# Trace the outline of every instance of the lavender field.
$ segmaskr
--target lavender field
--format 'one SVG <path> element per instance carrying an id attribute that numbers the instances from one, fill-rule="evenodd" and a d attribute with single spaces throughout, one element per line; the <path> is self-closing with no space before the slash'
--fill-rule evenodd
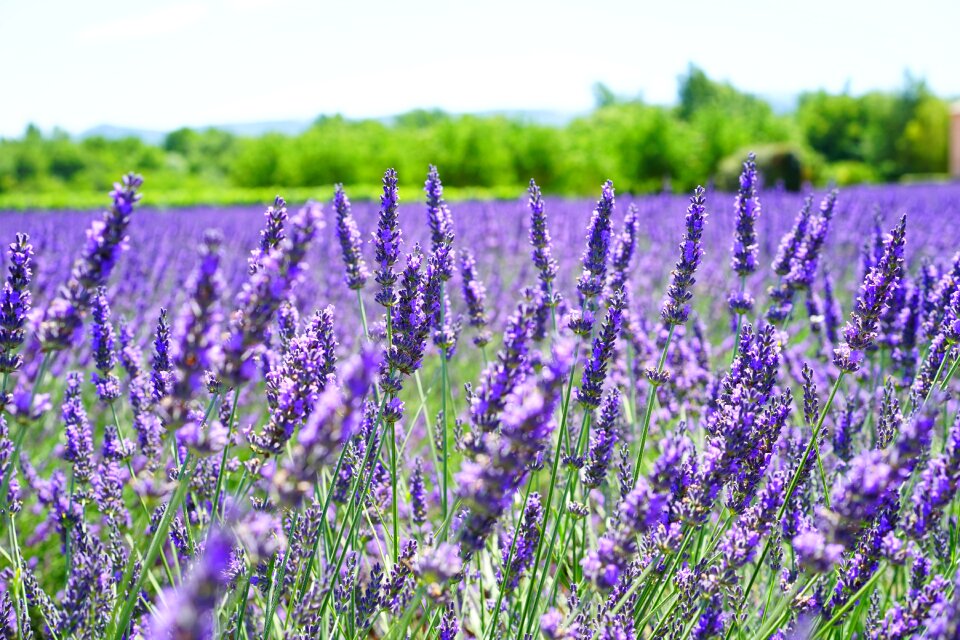
<path id="1" fill-rule="evenodd" d="M 591 201 L 563 200 L 531 187 L 514 201 L 445 203 L 438 171 L 431 166 L 423 192 L 398 192 L 396 172 L 384 173 L 382 194 L 335 192 L 319 203 L 266 203 L 262 208 L 151 209 L 149 179 L 129 174 L 105 200 L 106 212 L 0 212 L 6 281 L 0 294 L 0 638 L 341 638 L 626 639 L 641 638 L 960 638 L 960 401 L 960 345 L 960 185 L 890 186 L 790 193 L 765 188 L 748 158 L 737 194 L 698 189 L 689 196 L 621 196 L 608 181 Z"/>

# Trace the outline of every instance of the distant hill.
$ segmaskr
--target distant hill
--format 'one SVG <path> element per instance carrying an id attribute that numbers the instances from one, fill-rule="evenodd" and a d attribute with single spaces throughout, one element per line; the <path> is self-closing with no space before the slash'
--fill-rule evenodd
<path id="1" fill-rule="evenodd" d="M 226 124 L 191 127 L 197 129 L 204 129 L 213 128 L 229 132 L 239 136 L 255 137 L 267 133 L 280 133 L 290 135 L 295 135 L 303 132 L 311 125 L 310 121 L 268 121 L 264 122 Z M 79 138 L 83 139 L 97 136 L 109 139 L 117 139 L 127 137 L 136 137 L 149 144 L 161 144 L 168 132 L 107 125 L 100 125 L 87 130 L 79 134 Z"/>
<path id="2" fill-rule="evenodd" d="M 278 133 L 288 135 L 300 134 L 311 126 L 312 120 L 280 120 L 248 123 L 220 124 L 190 127 L 194 129 L 216 129 L 228 132 L 238 136 L 255 137 L 268 133 Z M 165 137 L 168 132 L 104 124 L 89 129 L 79 134 L 78 138 L 102 137 L 110 140 L 130 137 L 137 138 L 149 144 L 157 145 L 162 144 Z M 500 116 L 551 126 L 562 126 L 570 122 L 577 114 L 543 110 L 498 110 L 473 114 L 481 117 Z M 395 116 L 374 119 L 387 123 L 393 122 Z"/>

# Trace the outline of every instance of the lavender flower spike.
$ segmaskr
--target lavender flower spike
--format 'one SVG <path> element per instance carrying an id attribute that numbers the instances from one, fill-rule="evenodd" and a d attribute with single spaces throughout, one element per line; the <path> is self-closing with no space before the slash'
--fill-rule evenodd
<path id="1" fill-rule="evenodd" d="M 601 294 L 606 281 L 607 261 L 611 236 L 611 216 L 615 203 L 613 182 L 609 180 L 603 184 L 601 198 L 598 202 L 587 230 L 587 247 L 582 257 L 583 271 L 578 281 L 577 287 L 583 299 L 589 302 Z"/>
<path id="2" fill-rule="evenodd" d="M 194 638 L 198 640 L 212 639 L 217 629 L 215 617 L 216 609 L 221 596 L 226 591 L 229 581 L 228 569 L 233 555 L 233 546 L 230 537 L 216 529 L 208 539 L 202 554 L 178 588 L 168 590 L 164 599 L 165 604 L 154 612 L 150 624 L 150 638 Z"/>
<path id="3" fill-rule="evenodd" d="M 397 172 L 393 169 L 388 169 L 383 176 L 383 193 L 380 199 L 381 203 L 377 228 L 374 234 L 375 255 L 377 267 L 374 280 L 382 287 L 376 296 L 376 301 L 383 306 L 389 308 L 398 302 L 393 286 L 398 278 L 392 269 L 399 259 L 402 235 L 398 222 L 397 213 L 399 198 L 397 183 Z"/>
<path id="4" fill-rule="evenodd" d="M 757 268 L 758 247 L 755 226 L 761 212 L 761 207 L 757 187 L 756 155 L 751 152 L 743 166 L 743 170 L 740 176 L 738 193 L 735 199 L 736 226 L 731 266 L 739 276 L 744 277 L 755 272 Z"/>
<path id="5" fill-rule="evenodd" d="M 899 286 L 903 268 L 906 219 L 904 214 L 898 224 L 885 239 L 883 255 L 877 264 L 870 270 L 861 286 L 855 308 L 844 328 L 843 335 L 846 342 L 835 350 L 834 362 L 841 370 L 849 372 L 857 371 L 863 358 L 864 351 L 871 347 L 877 335 L 879 319 L 895 289 Z"/>
<path id="6" fill-rule="evenodd" d="M 617 440 L 617 422 L 619 418 L 621 397 L 619 391 L 612 389 L 604 399 L 601 410 L 599 420 L 591 437 L 587 462 L 582 471 L 582 478 L 584 486 L 590 488 L 599 487 L 605 480 Z"/>
<path id="7" fill-rule="evenodd" d="M 466 249 L 461 252 L 461 271 L 463 294 L 467 306 L 470 326 L 476 328 L 478 333 L 474 340 L 475 345 L 482 348 L 491 340 L 490 332 L 486 329 L 488 321 L 485 305 L 486 299 L 486 291 L 482 282 L 476 276 L 476 263 L 472 252 Z"/>
<path id="8" fill-rule="evenodd" d="M 690 309 L 688 303 L 692 296 L 690 289 L 696 281 L 694 276 L 703 256 L 701 239 L 704 225 L 706 219 L 704 189 L 698 186 L 690 200 L 691 203 L 686 214 L 686 233 L 680 247 L 680 257 L 672 274 L 672 281 L 667 291 L 667 297 L 662 306 L 661 315 L 665 323 L 675 325 L 684 324 L 689 316 Z"/>
<path id="9" fill-rule="evenodd" d="M 276 195 L 273 206 L 268 207 L 264 213 L 266 220 L 265 226 L 260 232 L 260 240 L 258 248 L 252 252 L 249 261 L 249 273 L 254 273 L 261 265 L 261 260 L 273 250 L 278 247 L 285 237 L 284 226 L 288 218 L 288 213 L 286 202 L 283 197 Z"/>
<path id="10" fill-rule="evenodd" d="M 32 298 L 28 288 L 32 275 L 31 265 L 33 254 L 33 248 L 29 241 L 29 236 L 25 234 L 17 234 L 14 242 L 9 245 L 9 259 L 8 276 L 0 293 L 0 373 L 9 374 L 19 369 L 23 363 L 23 357 L 17 353 L 25 338 L 25 323 L 31 308 Z"/>
<path id="11" fill-rule="evenodd" d="M 106 284 L 126 244 L 126 233 L 134 206 L 142 198 L 138 191 L 143 181 L 140 176 L 132 173 L 123 177 L 122 182 L 115 184 L 111 195 L 113 206 L 110 211 L 104 213 L 101 219 L 93 222 L 87 232 L 87 240 L 82 254 L 74 264 L 68 281 L 50 304 L 40 325 L 39 334 L 42 349 L 47 352 L 65 349 L 70 345 L 88 310 L 94 292 L 97 288 Z"/>
<path id="12" fill-rule="evenodd" d="M 341 184 L 336 184 L 333 203 L 337 219 L 337 234 L 341 248 L 346 271 L 345 282 L 350 289 L 357 290 L 361 289 L 366 282 L 368 275 L 362 253 L 361 236 L 351 212 L 350 202 Z"/>
<path id="13" fill-rule="evenodd" d="M 538 276 L 544 296 L 550 296 L 546 301 L 551 306 L 556 304 L 552 298 L 552 284 L 556 278 L 558 270 L 558 264 L 552 255 L 552 241 L 547 225 L 547 220 L 543 201 L 540 189 L 531 178 L 529 189 L 529 207 L 531 214 L 529 238 L 532 249 L 532 260 L 538 272 Z"/>
<path id="14" fill-rule="evenodd" d="M 427 179 L 424 188 L 426 195 L 428 222 L 431 232 L 431 253 L 437 256 L 438 267 L 437 272 L 441 281 L 449 280 L 452 275 L 454 268 L 452 246 L 454 237 L 452 216 L 446 203 L 443 198 L 443 189 L 437 169 L 434 165 L 430 165 Z"/>
<path id="15" fill-rule="evenodd" d="M 112 372 L 117 360 L 114 350 L 115 336 L 113 327 L 110 321 L 110 308 L 107 301 L 105 290 L 101 287 L 93 299 L 93 322 L 91 326 L 91 349 L 93 353 L 97 370 L 93 375 L 93 379 L 99 399 L 103 402 L 111 402 L 121 395 L 119 379 Z"/>
<path id="16" fill-rule="evenodd" d="M 153 361 L 151 377 L 153 398 L 155 402 L 159 402 L 170 393 L 173 379 L 172 374 L 172 367 L 170 357 L 170 327 L 168 322 L 166 309 L 161 308 L 158 321 L 154 343 L 155 353 Z"/>
<path id="17" fill-rule="evenodd" d="M 594 339 L 591 359 L 585 364 L 581 386 L 577 392 L 577 399 L 581 404 L 590 409 L 595 409 L 600 406 L 600 402 L 603 386 L 606 379 L 607 367 L 613 356 L 614 347 L 621 330 L 625 301 L 623 292 L 621 290 L 614 293 L 609 305 L 606 318 L 598 336 Z"/>

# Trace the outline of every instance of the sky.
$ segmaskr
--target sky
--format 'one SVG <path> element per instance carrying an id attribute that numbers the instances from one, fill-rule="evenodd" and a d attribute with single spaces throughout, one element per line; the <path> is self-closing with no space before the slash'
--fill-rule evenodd
<path id="1" fill-rule="evenodd" d="M 382 117 L 417 108 L 441 108 L 455 113 L 522 109 L 574 114 L 592 108 L 594 83 L 602 82 L 618 93 L 665 104 L 675 101 L 678 77 L 693 63 L 744 90 L 781 99 L 812 89 L 864 91 L 900 87 L 906 70 L 925 79 L 936 93 L 960 97 L 960 56 L 955 33 L 960 17 L 958 0 L 810 0 L 795 2 L 594 0 L 589 2 L 502 0 L 383 1 L 379 0 L 198 0 L 104 1 L 0 0 L 0 136 L 20 136 L 28 123 L 78 133 L 101 124 L 165 131 L 179 127 L 285 120 L 310 120 L 321 114 L 341 113 L 349 117 Z"/>

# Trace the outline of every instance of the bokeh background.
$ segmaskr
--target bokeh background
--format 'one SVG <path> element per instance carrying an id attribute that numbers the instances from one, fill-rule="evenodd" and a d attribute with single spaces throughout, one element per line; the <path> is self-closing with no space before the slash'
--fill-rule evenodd
<path id="1" fill-rule="evenodd" d="M 604 179 L 613 178 L 620 192 L 680 192 L 712 179 L 719 188 L 731 188 L 747 150 L 756 150 L 765 180 L 795 191 L 803 185 L 946 180 L 950 175 L 951 106 L 960 95 L 953 30 L 960 21 L 960 5 L 948 0 L 913 3 L 907 11 L 900 2 L 807 2 L 801 7 L 775 3 L 693 1 L 668 5 L 618 0 L 599 2 L 385 2 L 341 3 L 288 0 L 161 0 L 154 2 L 4 2 L 0 12 L 0 143 L 0 208 L 96 206 L 116 176 L 132 168 L 146 175 L 153 204 L 262 203 L 281 190 L 294 196 L 328 195 L 332 183 L 345 182 L 357 198 L 374 197 L 384 167 L 397 167 L 402 185 L 419 185 L 428 162 L 440 166 L 450 196 L 516 197 L 532 176 L 549 194 L 590 195 Z M 960 155 L 951 170 L 960 175 Z M 960 131 L 953 147 L 960 154 Z"/>

